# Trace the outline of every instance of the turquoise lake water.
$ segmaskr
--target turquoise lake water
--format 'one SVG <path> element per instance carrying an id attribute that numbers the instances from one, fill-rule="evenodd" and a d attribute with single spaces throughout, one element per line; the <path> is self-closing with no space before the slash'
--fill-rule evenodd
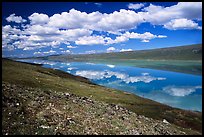
<path id="1" fill-rule="evenodd" d="M 151 99 L 161 103 L 163 103 L 173 107 L 190 110 L 202 111 L 202 76 L 181 73 L 166 71 L 149 69 L 145 68 L 141 68 L 125 66 L 120 66 L 109 64 L 98 64 L 82 62 L 62 62 L 42 60 L 31 60 L 25 59 L 27 60 L 19 60 L 17 61 L 29 62 L 39 64 L 43 64 L 43 67 L 50 68 L 58 69 L 72 74 L 85 77 L 89 79 L 93 82 L 100 85 L 125 91 L 133 93 L 142 97 Z"/>

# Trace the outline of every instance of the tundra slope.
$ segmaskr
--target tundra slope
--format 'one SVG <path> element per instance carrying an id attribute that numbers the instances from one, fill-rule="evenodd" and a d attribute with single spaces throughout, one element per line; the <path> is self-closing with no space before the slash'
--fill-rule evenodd
<path id="1" fill-rule="evenodd" d="M 100 101 L 96 101 L 92 99 L 85 97 L 81 97 L 71 93 L 58 92 L 50 90 L 43 90 L 36 88 L 32 88 L 15 85 L 16 84 L 2 83 L 3 91 L 3 103 L 4 107 L 3 112 L 3 134 L 44 134 L 42 135 L 51 134 L 61 134 L 65 135 L 74 134 L 121 134 L 126 135 L 130 134 L 139 135 L 183 135 L 188 134 L 180 129 L 181 128 L 169 123 L 165 120 L 156 120 L 134 113 L 123 107 L 113 104 L 108 104 Z M 16 94 L 12 95 L 9 94 Z"/>
<path id="2" fill-rule="evenodd" d="M 180 109 L 176 109 L 156 102 L 154 101 L 142 98 L 135 95 L 93 84 L 88 80 L 86 78 L 78 77 L 56 70 L 44 68 L 38 65 L 34 65 L 2 59 L 2 72 L 3 76 L 2 85 L 2 130 L 3 134 L 202 134 L 202 113 L 198 112 L 185 111 Z"/>

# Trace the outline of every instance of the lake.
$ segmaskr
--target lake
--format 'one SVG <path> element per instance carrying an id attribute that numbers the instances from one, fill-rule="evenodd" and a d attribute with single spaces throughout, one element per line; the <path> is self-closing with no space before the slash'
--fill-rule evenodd
<path id="1" fill-rule="evenodd" d="M 108 64 L 100 64 L 81 62 L 63 62 L 43 60 L 31 59 L 20 59 L 16 61 L 18 61 L 34 63 L 39 64 L 43 64 L 43 67 L 56 69 L 60 70 L 76 75 L 88 78 L 94 83 L 108 87 L 117 89 L 132 93 L 136 95 L 156 101 L 174 107 L 183 109 L 188 110 L 202 111 L 202 76 L 174 72 L 142 68 L 133 67 Z"/>

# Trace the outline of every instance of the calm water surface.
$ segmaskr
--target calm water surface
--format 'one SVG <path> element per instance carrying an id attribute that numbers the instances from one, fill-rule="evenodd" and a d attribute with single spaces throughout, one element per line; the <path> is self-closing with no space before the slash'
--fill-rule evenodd
<path id="1" fill-rule="evenodd" d="M 72 74 L 82 76 L 88 78 L 93 82 L 100 85 L 125 91 L 133 93 L 142 97 L 148 98 L 156 101 L 162 103 L 175 107 L 188 110 L 193 110 L 202 111 L 202 76 L 173 72 L 134 67 L 124 66 L 119 66 L 108 64 L 99 64 L 80 62 L 67 62 L 69 63 L 62 62 L 42 60 L 33 60 L 27 59 L 25 60 L 17 60 L 19 61 L 36 63 L 37 64 L 43 64 L 43 67 L 50 68 L 58 69 Z"/>

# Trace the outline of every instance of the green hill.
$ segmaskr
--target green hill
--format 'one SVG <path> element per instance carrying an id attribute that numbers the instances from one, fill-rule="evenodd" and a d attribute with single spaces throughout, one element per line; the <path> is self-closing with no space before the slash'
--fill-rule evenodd
<path id="1" fill-rule="evenodd" d="M 147 60 L 145 59 L 154 60 L 202 60 L 202 45 L 200 44 L 196 44 L 198 45 L 190 45 L 174 47 L 165 48 L 155 49 L 145 50 L 133 51 L 119 52 L 109 53 L 93 54 L 75 55 L 67 55 L 53 56 L 47 57 L 48 59 L 67 60 L 74 60 L 78 61 L 82 60 L 82 61 L 86 60 L 107 59 L 128 59 Z"/>
<path id="2" fill-rule="evenodd" d="M 72 61 L 80 61 L 96 63 L 101 63 L 117 65 L 135 66 L 136 67 L 148 68 L 164 70 L 193 74 L 200 75 L 202 74 L 202 44 L 198 44 L 194 45 L 190 45 L 174 47 L 156 49 L 146 50 L 133 51 L 121 52 L 107 53 L 95 54 L 73 55 L 57 55 L 53 56 L 41 57 L 38 59 L 45 59 L 57 61 L 71 62 Z"/>

